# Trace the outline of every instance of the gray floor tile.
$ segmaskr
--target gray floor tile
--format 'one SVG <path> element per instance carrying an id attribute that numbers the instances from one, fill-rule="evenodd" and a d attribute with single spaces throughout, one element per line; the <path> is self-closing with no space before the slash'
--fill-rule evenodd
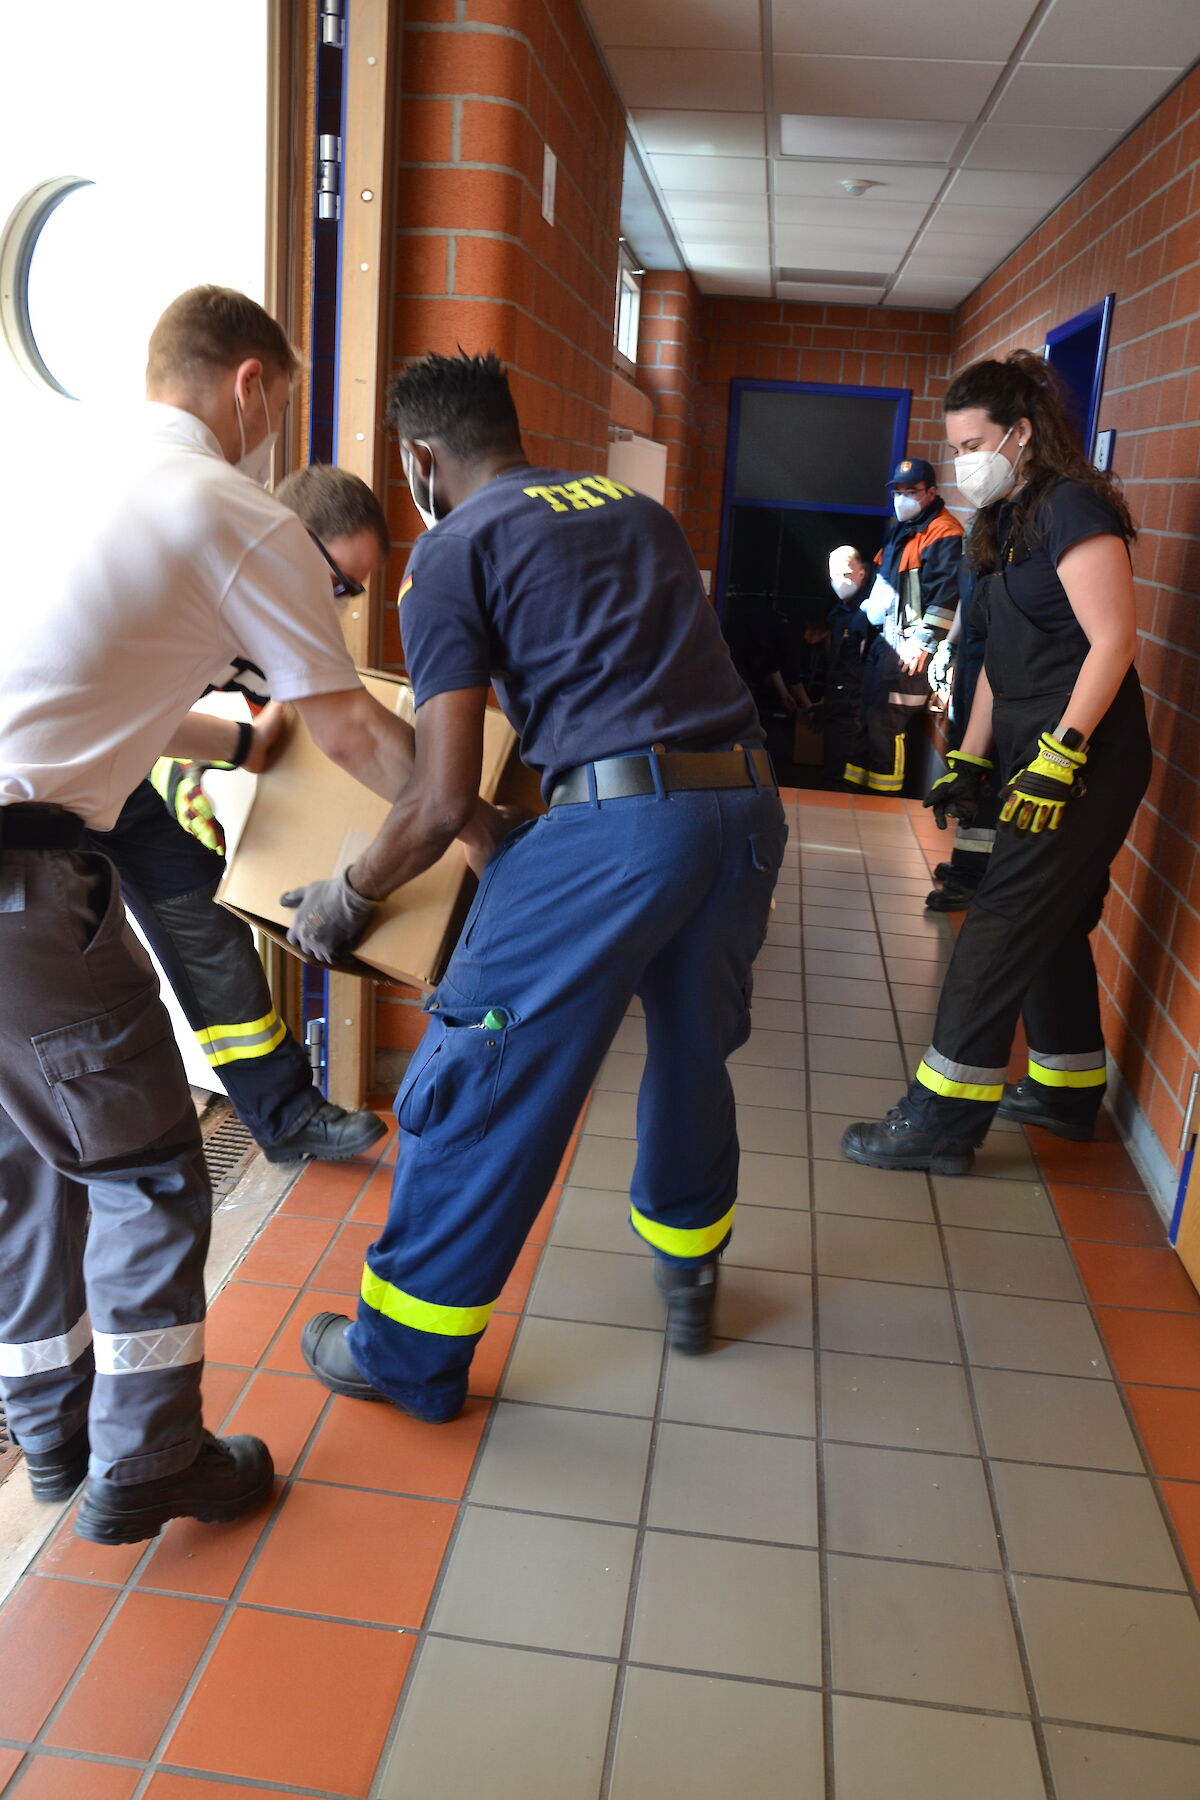
<path id="1" fill-rule="evenodd" d="M 772 913 L 765 939 L 765 944 L 797 947 L 806 939 L 797 920 L 781 921 Z"/>
<path id="2" fill-rule="evenodd" d="M 974 1175 L 960 1178 L 937 1176 L 931 1178 L 939 1216 L 944 1225 L 1061 1237 L 1060 1228 L 1045 1187 L 1035 1181 L 1003 1180 Z"/>
<path id="3" fill-rule="evenodd" d="M 960 1293 L 958 1301 L 968 1356 L 972 1363 L 1041 1373 L 1109 1379 L 1109 1370 L 1103 1349 L 1085 1305 L 976 1293 Z"/>
<path id="4" fill-rule="evenodd" d="M 1197 1695 L 1200 1691 L 1200 1623 L 1192 1600 L 1184 1596 L 1021 1576 L 1015 1582 L 1019 1611 L 1040 1707 L 1047 1719 L 1194 1738 L 1198 1729 Z"/>
<path id="5" fill-rule="evenodd" d="M 1010 1566 L 1021 1572 L 1180 1590 L 1186 1585 L 1150 1481 L 1141 1476 L 995 1462 L 993 1471 Z M 1200 1733 L 1200 1708 L 1195 1723 Z"/>
<path id="6" fill-rule="evenodd" d="M 1067 1465 L 1141 1473 L 1144 1463 L 1115 1384 L 1083 1379 L 978 1368 L 974 1373 L 974 1386 L 989 1456 L 1013 1460 Z"/>
<path id="7" fill-rule="evenodd" d="M 643 1020 L 636 1016 L 627 1016 L 620 1024 L 611 1044 L 612 1049 L 644 1055 L 646 1046 L 644 1024 Z"/>
<path id="8" fill-rule="evenodd" d="M 866 954 L 843 951 L 811 949 L 805 952 L 804 965 L 806 973 L 811 976 L 873 980 L 878 982 L 884 979 L 883 959 L 877 954 Z"/>
<path id="9" fill-rule="evenodd" d="M 819 1004 L 886 1008 L 889 1004 L 888 984 L 882 979 L 868 980 L 829 975 L 812 975 L 808 981 L 808 996 L 811 1002 Z"/>
<path id="10" fill-rule="evenodd" d="M 861 909 L 839 904 L 839 898 L 835 896 L 828 904 L 806 903 L 803 908 L 802 919 L 805 930 L 806 942 L 809 929 L 846 929 L 857 928 L 863 930 L 873 929 L 874 917 L 868 905 Z"/>
<path id="11" fill-rule="evenodd" d="M 723 1258 L 726 1265 L 807 1274 L 811 1268 L 811 1221 L 808 1212 L 795 1209 L 769 1208 L 739 1203 L 732 1238 Z"/>
<path id="12" fill-rule="evenodd" d="M 878 1040 L 894 1045 L 896 1041 L 896 1022 L 890 1008 L 824 1004 L 809 1001 L 807 1008 L 807 1028 L 811 1035 Z"/>
<path id="13" fill-rule="evenodd" d="M 804 1032 L 805 1027 L 805 1007 L 802 1000 L 788 1000 L 765 997 L 759 998 L 756 992 L 751 1005 L 752 1029 L 760 1030 Z"/>
<path id="14" fill-rule="evenodd" d="M 703 1358 L 670 1353 L 661 1416 L 674 1421 L 765 1433 L 812 1436 L 815 1431 L 812 1351 L 761 1343 L 717 1339 Z"/>
<path id="15" fill-rule="evenodd" d="M 564 1189 L 552 1226 L 549 1241 L 554 1247 L 595 1250 L 632 1254 L 648 1257 L 652 1254 L 647 1244 L 631 1229 L 628 1193 L 567 1185 Z"/>
<path id="16" fill-rule="evenodd" d="M 662 1362 L 662 1343 L 656 1332 L 527 1316 L 521 1325 L 501 1393 L 508 1400 L 650 1417 L 654 1413 Z"/>
<path id="17" fill-rule="evenodd" d="M 637 1538 L 634 1528 L 467 1506 L 446 1564 L 430 1628 L 434 1633 L 600 1656 L 619 1656 Z"/>
<path id="18" fill-rule="evenodd" d="M 800 971 L 785 971 L 768 968 L 760 968 L 756 965 L 754 973 L 754 1003 L 756 1007 L 766 1000 L 775 1000 L 793 1003 L 803 1001 L 805 990 L 804 976 Z"/>
<path id="19" fill-rule="evenodd" d="M 815 1546 L 818 1539 L 815 1446 L 811 1439 L 759 1435 L 678 1423 L 660 1424 L 650 1482 L 647 1522 L 651 1528 Z"/>
<path id="20" fill-rule="evenodd" d="M 494 1412 L 489 1433 L 474 1475 L 469 1498 L 479 1504 L 622 1523 L 635 1523 L 641 1510 L 651 1429 L 645 1420 L 499 1402 Z"/>
<path id="21" fill-rule="evenodd" d="M 1027 1701 L 1003 1578 L 999 1574 L 836 1556 L 829 1561 L 830 1620 L 834 1687 L 852 1692 L 1003 1712 L 1025 1712 Z"/>
<path id="22" fill-rule="evenodd" d="M 900 1077 L 893 1075 L 872 1076 L 865 1073 L 850 1074 L 814 1070 L 811 1079 L 811 1105 L 815 1111 L 846 1114 L 856 1110 L 860 1118 L 870 1120 L 880 1118 L 899 1099 L 903 1089 Z"/>
<path id="23" fill-rule="evenodd" d="M 951 927 L 939 917 L 923 909 L 907 913 L 898 909 L 888 909 L 886 916 L 881 919 L 881 929 L 887 933 L 885 948 L 890 948 L 892 940 L 905 938 L 922 943 L 926 942 L 940 946 L 952 941 L 950 937 Z M 918 955 L 922 953 L 916 949 L 910 949 L 907 954 Z"/>
<path id="24" fill-rule="evenodd" d="M 947 1284 L 938 1234 L 934 1226 L 819 1212 L 816 1219 L 817 1267 L 821 1274 L 861 1280 L 871 1280 L 945 1288 Z"/>
<path id="25" fill-rule="evenodd" d="M 901 1052 L 894 1042 L 810 1035 L 808 1039 L 809 1066 L 813 1071 L 889 1079 L 900 1088 L 907 1080 L 906 1064 Z"/>
<path id="26" fill-rule="evenodd" d="M 528 1302 L 529 1313 L 546 1317 L 656 1329 L 661 1329 L 665 1318 L 663 1303 L 655 1291 L 648 1259 L 617 1253 L 569 1249 L 551 1245 L 545 1252 Z"/>
<path id="27" fill-rule="evenodd" d="M 759 953 L 754 965 L 756 974 L 768 970 L 786 973 L 801 973 L 804 965 L 804 954 L 801 946 L 785 946 L 765 943 Z"/>
<path id="28" fill-rule="evenodd" d="M 1042 1299 L 1081 1300 L 1085 1297 L 1066 1243 L 1046 1236 L 947 1227 L 945 1236 L 954 1285 L 960 1289 L 1013 1294 Z"/>
<path id="29" fill-rule="evenodd" d="M 818 1283 L 821 1348 L 956 1364 L 961 1361 L 955 1324 L 948 1293 L 937 1289 L 822 1277 Z"/>
<path id="30" fill-rule="evenodd" d="M 919 1222 L 933 1222 L 933 1212 L 926 1175 L 917 1172 L 881 1171 L 843 1161 L 818 1160 L 814 1163 L 812 1173 L 815 1208 L 820 1211 Z"/>
<path id="31" fill-rule="evenodd" d="M 932 1454 L 873 1446 L 826 1443 L 824 1455 L 826 1540 L 830 1550 L 870 1556 L 953 1564 L 969 1568 L 997 1569 L 1002 1565 L 981 1461 L 973 1457 Z"/>
<path id="32" fill-rule="evenodd" d="M 762 1027 L 752 1030 L 749 1040 L 729 1060 L 730 1069 L 747 1066 L 779 1072 L 804 1070 L 805 1064 L 805 1037 L 801 1031 L 772 1031 Z"/>
<path id="33" fill-rule="evenodd" d="M 922 1052 L 930 1044 L 935 1018 L 935 1009 L 931 1004 L 927 1010 L 910 1010 L 903 1007 L 898 1003 L 897 1019 L 899 1029 L 903 1043 L 919 1046 Z M 933 998 L 933 990 L 929 995 Z"/>
<path id="34" fill-rule="evenodd" d="M 636 1158 L 636 1144 L 630 1140 L 581 1135 L 573 1158 L 567 1172 L 567 1179 L 574 1185 L 628 1193 Z"/>
<path id="35" fill-rule="evenodd" d="M 731 1267 L 723 1271 L 714 1314 L 714 1332 L 718 1337 L 805 1347 L 812 1344 L 812 1319 L 811 1276 Z"/>
<path id="36" fill-rule="evenodd" d="M 869 891 L 823 886 L 820 870 L 810 873 L 806 871 L 803 886 L 803 902 L 806 914 L 809 909 L 837 909 L 842 915 L 845 922 L 861 918 L 864 928 L 875 923 Z"/>
<path id="37" fill-rule="evenodd" d="M 808 1144 L 807 1119 L 804 1112 L 791 1108 L 775 1108 L 759 1105 L 739 1105 L 737 1109 L 737 1128 L 739 1142 L 743 1150 L 785 1157 L 804 1157 L 807 1153 Z"/>
<path id="38" fill-rule="evenodd" d="M 603 1063 L 597 1076 L 595 1085 L 598 1090 L 637 1094 L 645 1064 L 644 1056 L 635 1052 L 611 1050 Z"/>
<path id="39" fill-rule="evenodd" d="M 867 929 L 857 929 L 853 925 L 840 927 L 810 927 L 802 933 L 805 950 L 845 951 L 872 955 L 878 954 L 879 940 L 873 928 Z"/>
<path id="40" fill-rule="evenodd" d="M 739 1201 L 749 1204 L 806 1209 L 809 1205 L 809 1171 L 805 1160 L 794 1157 L 743 1150 L 739 1164 L 738 1187 Z"/>
<path id="41" fill-rule="evenodd" d="M 843 1163 L 847 1162 L 841 1151 L 841 1140 L 848 1126 L 862 1121 L 862 1114 L 855 1112 L 813 1112 L 810 1117 L 812 1153 L 815 1158 Z M 891 1172 L 875 1170 L 875 1174 L 887 1179 Z"/>
<path id="42" fill-rule="evenodd" d="M 746 1065 L 731 1065 L 729 1070 L 735 1098 L 739 1106 L 757 1104 L 773 1108 L 805 1109 L 807 1105 L 807 1083 L 803 1068 L 785 1066 L 777 1068 Z M 778 1037 L 784 1034 L 777 1034 L 766 1034 Z"/>
<path id="43" fill-rule="evenodd" d="M 816 1686 L 821 1680 L 821 1627 L 817 1556 L 815 1551 L 648 1532 L 645 1539 L 630 1653 L 631 1661 Z"/>
<path id="44" fill-rule="evenodd" d="M 636 1137 L 636 1094 L 632 1092 L 596 1090 L 592 1095 L 584 1117 L 583 1135 L 589 1137 L 600 1136 L 632 1139 Z"/>
<path id="45" fill-rule="evenodd" d="M 867 875 L 859 869 L 814 868 L 810 866 L 810 859 L 804 858 L 804 867 L 815 885 L 835 889 L 844 894 L 857 893 L 864 897 L 868 895 L 870 884 Z"/>
<path id="46" fill-rule="evenodd" d="M 831 1439 L 972 1456 L 977 1454 L 977 1442 L 965 1378 L 960 1366 L 822 1351 L 820 1358 L 824 1436 Z"/>
<path id="47" fill-rule="evenodd" d="M 429 1795 L 486 1795 L 488 1800 L 529 1800 L 532 1795 L 553 1795 L 555 1800 L 596 1800 L 603 1768 L 616 1671 L 614 1664 L 432 1638 L 423 1646 L 396 1735 L 387 1752 L 379 1781 L 379 1800 L 429 1800 Z"/>
<path id="48" fill-rule="evenodd" d="M 898 894 L 923 898 L 931 888 L 931 878 L 927 875 L 906 876 L 902 875 L 873 874 L 870 879 L 870 886 L 875 894 Z"/>
<path id="49" fill-rule="evenodd" d="M 780 923 L 790 923 L 799 924 L 801 915 L 801 908 L 797 901 L 791 897 L 791 893 L 798 893 L 800 890 L 793 890 L 789 893 L 773 898 L 772 919 Z"/>
<path id="50" fill-rule="evenodd" d="M 896 956 L 948 963 L 953 947 L 954 939 L 948 925 L 942 930 L 931 931 L 919 937 L 914 934 L 893 932 L 884 921 L 880 939 L 885 956 Z"/>
<path id="51" fill-rule="evenodd" d="M 1200 1793 L 1200 1744 L 1185 1745 L 1070 1727 L 1047 1726 L 1045 1736 L 1059 1800 L 1130 1800 L 1130 1796 L 1143 1795 L 1148 1800 L 1195 1800 Z"/>
<path id="52" fill-rule="evenodd" d="M 1033 1729 L 1029 1722 L 837 1695 L 833 1703 L 836 1781 L 839 1800 L 935 1800 L 1044 1800 L 1045 1790 Z"/>
<path id="53" fill-rule="evenodd" d="M 940 983 L 914 983 L 897 980 L 894 969 L 889 968 L 888 975 L 893 1003 L 903 1018 L 926 1016 L 935 1011 L 940 987 Z"/>
<path id="54" fill-rule="evenodd" d="M 975 1176 L 996 1177 L 1036 1182 L 1039 1177 L 1036 1163 L 1023 1132 L 1019 1135 L 1011 1133 L 1001 1134 L 990 1132 L 983 1145 L 977 1150 L 973 1172 Z"/>
<path id="55" fill-rule="evenodd" d="M 737 1794 L 752 1800 L 795 1800 L 824 1793 L 821 1703 L 817 1694 L 660 1670 L 633 1668 L 628 1673 L 623 1694 L 610 1800 L 661 1800 L 686 1795 L 688 1800 L 729 1800 Z"/>

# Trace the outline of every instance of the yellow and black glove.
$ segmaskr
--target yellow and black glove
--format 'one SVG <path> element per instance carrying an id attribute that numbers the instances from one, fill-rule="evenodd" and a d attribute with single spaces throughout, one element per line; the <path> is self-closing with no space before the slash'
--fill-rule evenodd
<path id="1" fill-rule="evenodd" d="M 950 751 L 947 757 L 948 771 L 937 780 L 924 798 L 923 805 L 932 809 L 940 829 L 946 829 L 947 814 L 968 827 L 974 820 L 982 793 L 984 783 L 993 766 L 990 760 L 967 755 L 960 751 Z"/>
<path id="2" fill-rule="evenodd" d="M 1070 747 L 1048 732 L 1042 732 L 1038 741 L 1038 754 L 1028 765 L 1011 779 L 1004 789 L 999 819 L 1001 825 L 1012 825 L 1016 830 L 1037 833 L 1058 828 L 1064 807 L 1070 798 L 1085 791 L 1082 773 L 1087 761 L 1087 752 L 1081 747 Z"/>

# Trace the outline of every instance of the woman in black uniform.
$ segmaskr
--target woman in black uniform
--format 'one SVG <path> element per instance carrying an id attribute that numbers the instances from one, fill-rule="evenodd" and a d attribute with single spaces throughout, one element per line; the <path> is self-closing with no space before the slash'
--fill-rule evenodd
<path id="1" fill-rule="evenodd" d="M 1150 778 L 1151 753 L 1140 685 L 1132 665 L 1137 638 L 1129 546 L 1135 531 L 1116 484 L 1089 465 L 1049 365 L 1026 350 L 975 364 L 953 381 L 943 403 L 958 487 L 977 512 L 968 550 L 981 576 L 975 604 L 987 634 L 984 668 L 962 744 L 925 803 L 968 823 L 992 770 L 1001 788 L 999 830 L 986 874 L 967 915 L 942 989 L 932 1042 L 905 1096 L 882 1122 L 851 1125 L 841 1143 L 847 1158 L 874 1166 L 965 1174 L 995 1112 L 1076 1139 L 1089 1139 L 1105 1090 L 1105 1062 L 1095 970 L 1087 937 L 1099 921 L 1109 873 Z M 1007 1089 L 1003 1083 L 1017 1021 L 1023 1012 L 1029 1052 L 1029 1075 Z"/>

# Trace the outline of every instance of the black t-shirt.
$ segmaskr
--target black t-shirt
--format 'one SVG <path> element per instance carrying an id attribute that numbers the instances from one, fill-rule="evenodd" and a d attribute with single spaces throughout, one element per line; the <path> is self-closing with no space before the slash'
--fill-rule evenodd
<path id="1" fill-rule="evenodd" d="M 1012 539 L 1013 501 L 1002 504 L 997 527 L 1007 594 L 1030 621 L 1053 636 L 1079 627 L 1057 571 L 1058 560 L 1073 546 L 1095 535 L 1110 535 L 1125 540 L 1120 518 L 1109 499 L 1081 483 L 1064 477 L 1051 486 L 1026 523 L 1022 542 Z"/>
<path id="2" fill-rule="evenodd" d="M 682 531 L 665 507 L 606 477 L 523 467 L 492 479 L 416 542 L 400 592 L 400 628 L 417 707 L 438 693 L 491 684 L 521 740 L 521 758 L 540 773 L 546 794 L 562 772 L 579 764 L 664 742 L 670 747 L 713 748 L 734 742 L 758 744 L 764 738 L 752 698 L 734 667 Z"/>

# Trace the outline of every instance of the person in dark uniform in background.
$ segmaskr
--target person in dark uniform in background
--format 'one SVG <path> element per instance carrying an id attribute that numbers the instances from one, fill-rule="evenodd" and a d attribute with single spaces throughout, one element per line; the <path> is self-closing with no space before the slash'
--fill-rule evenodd
<path id="1" fill-rule="evenodd" d="M 931 1044 L 906 1094 L 881 1122 L 853 1124 L 843 1136 L 843 1154 L 868 1165 L 965 1174 L 995 1112 L 1079 1141 L 1089 1138 L 1105 1092 L 1106 1060 L 1089 934 L 1099 922 L 1112 862 L 1128 831 L 1150 777 L 1151 751 L 1141 690 L 1133 664 L 1137 626 L 1128 545 L 1135 531 L 1117 484 L 1089 464 L 1048 364 L 1028 351 L 1016 351 L 1005 360 L 976 363 L 952 382 L 943 404 L 959 489 L 977 509 L 969 550 L 981 578 L 975 605 L 986 630 L 986 651 L 968 730 L 925 802 L 970 823 L 983 782 L 995 768 L 1003 784 L 995 851 L 964 921 L 942 990 Z M 1006 1068 L 1018 1017 L 1024 1012 L 1029 1074 L 1006 1088 Z"/>
<path id="2" fill-rule="evenodd" d="M 477 786 L 488 683 L 519 734 L 522 758 L 540 773 L 549 812 L 509 834 L 492 856 L 395 1104 L 401 1135 L 389 1219 L 366 1256 L 357 1321 L 320 1313 L 304 1329 L 303 1352 L 316 1377 L 338 1394 L 390 1401 L 427 1422 L 452 1418 L 463 1406 L 472 1352 L 551 1183 L 588 1090 L 635 994 L 644 1006 L 648 1054 L 638 1100 L 638 1156 L 631 1186 L 631 1226 L 652 1249 L 672 1343 L 687 1353 L 706 1347 L 719 1259 L 732 1231 L 739 1165 L 734 1102 L 725 1060 L 748 1036 L 751 968 L 765 933 L 787 831 L 752 699 L 733 666 L 682 531 L 665 508 L 610 478 L 529 466 L 504 370 L 493 356 L 427 357 L 396 378 L 388 405 L 413 497 L 430 530 L 416 543 L 401 589 L 400 625 L 416 702 L 416 770 L 374 843 L 341 876 L 292 893 L 294 942 L 313 955 L 336 956 L 356 942 L 373 903 L 437 857 Z"/>
<path id="3" fill-rule="evenodd" d="M 982 669 L 986 642 L 974 608 L 977 573 L 968 553 L 964 555 L 959 567 L 959 603 L 952 629 L 930 662 L 930 682 L 934 691 L 948 694 L 947 721 L 947 751 L 960 750 L 970 716 L 978 678 Z M 989 789 L 981 792 L 973 821 L 958 821 L 950 860 L 936 864 L 933 877 L 941 884 L 926 895 L 926 908 L 936 912 L 962 911 L 969 905 L 987 870 L 987 859 L 994 849 L 997 807 L 995 794 Z M 944 824 L 945 811 L 938 811 L 938 824 Z"/>
<path id="4" fill-rule="evenodd" d="M 958 570 L 963 535 L 960 523 L 948 512 L 938 491 L 933 466 L 922 459 L 902 459 L 889 482 L 895 517 L 885 528 L 882 547 L 877 557 L 878 573 L 863 610 L 880 632 L 870 645 L 864 673 L 861 729 L 845 765 L 844 778 L 849 787 L 874 793 L 900 795 L 905 780 L 907 732 L 918 712 L 926 705 L 930 692 L 926 663 L 950 629 L 958 602 Z"/>
<path id="5" fill-rule="evenodd" d="M 848 545 L 835 549 L 828 558 L 829 578 L 836 601 L 825 617 L 828 630 L 828 670 L 820 722 L 823 739 L 823 784 L 829 789 L 845 789 L 844 771 L 860 729 L 864 659 L 873 630 L 862 608 L 873 579 L 872 567 L 857 549 Z"/>
<path id="6" fill-rule="evenodd" d="M 215 901 L 215 893 L 225 871 L 223 834 L 200 785 L 205 766 L 264 768 L 281 718 L 271 708 L 254 723 L 192 713 L 176 735 L 170 751 L 130 796 L 111 831 L 85 833 L 87 846 L 108 856 L 118 871 L 129 909 L 138 921 L 211 1065 L 217 1070 L 236 1114 L 272 1162 L 343 1160 L 361 1154 L 384 1134 L 384 1123 L 369 1109 L 349 1110 L 326 1101 L 314 1082 L 307 1055 L 277 1014 L 249 925 Z M 358 595 L 390 549 L 386 520 L 376 496 L 360 478 L 337 468 L 317 466 L 295 472 L 282 482 L 274 496 L 304 521 L 329 571 L 335 599 Z M 219 686 L 264 707 L 268 698 L 262 669 L 238 657 Z"/>

